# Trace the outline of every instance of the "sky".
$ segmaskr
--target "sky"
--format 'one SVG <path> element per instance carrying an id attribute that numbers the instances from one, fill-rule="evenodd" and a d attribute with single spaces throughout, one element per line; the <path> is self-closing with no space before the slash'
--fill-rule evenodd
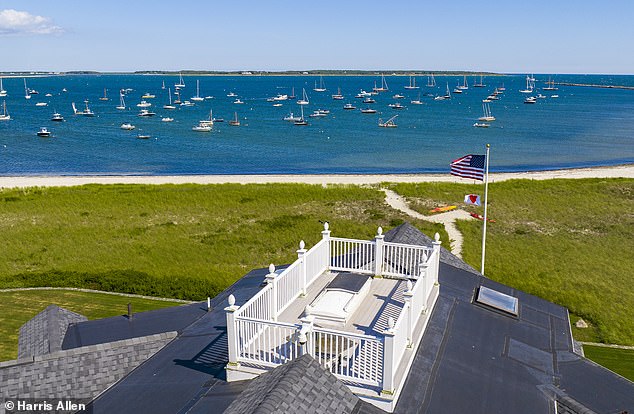
<path id="1" fill-rule="evenodd" d="M 88 1 L 66 0 L 0 0 L 0 71 L 62 71 L 85 70 L 120 72 L 143 70 L 208 70 L 271 71 L 324 69 L 470 71 L 509 73 L 583 73 L 634 74 L 634 25 L 630 23 L 634 12 L 634 0 L 590 1 L 586 0 L 484 1 L 448 0 L 393 0 L 389 1 L 325 0 L 310 2 L 279 0 L 212 0 L 202 1 L 126 0 Z"/>

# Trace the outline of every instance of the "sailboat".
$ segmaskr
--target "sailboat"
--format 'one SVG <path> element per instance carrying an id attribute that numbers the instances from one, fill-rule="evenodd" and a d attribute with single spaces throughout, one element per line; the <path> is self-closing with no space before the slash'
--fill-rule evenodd
<path id="1" fill-rule="evenodd" d="M 5 97 L 7 96 L 7 92 L 8 91 L 4 90 L 2 83 L 2 79 L 0 76 L 0 97 Z"/>
<path id="2" fill-rule="evenodd" d="M 234 119 L 231 120 L 227 123 L 232 126 L 240 126 L 240 122 L 237 115 L 237 112 L 234 112 Z"/>
<path id="3" fill-rule="evenodd" d="M 25 99 L 29 100 L 31 97 L 30 93 L 26 83 L 26 79 L 24 78 L 25 95 Z"/>
<path id="4" fill-rule="evenodd" d="M 104 101 L 108 101 L 107 93 L 107 89 L 105 87 L 104 90 L 104 96 L 99 98 L 99 100 Z"/>
<path id="5" fill-rule="evenodd" d="M 184 79 L 183 81 L 182 73 L 179 72 L 179 83 L 175 84 L 175 87 L 178 88 L 184 88 L 185 86 Z"/>
<path id="6" fill-rule="evenodd" d="M 209 119 L 207 120 L 203 120 L 199 121 L 199 124 L 202 125 L 206 125 L 213 126 L 214 121 L 213 116 L 212 110 L 210 110 Z"/>
<path id="7" fill-rule="evenodd" d="M 294 121 L 294 125 L 299 126 L 307 126 L 308 124 L 304 117 L 303 106 L 300 106 L 301 112 L 301 117 L 297 120 Z"/>
<path id="8" fill-rule="evenodd" d="M 123 91 L 120 91 L 120 102 L 119 106 L 116 107 L 116 109 L 121 110 L 125 110 L 126 108 L 125 104 Z"/>
<path id="9" fill-rule="evenodd" d="M 164 90 L 166 88 L 164 79 L 162 82 L 162 89 Z"/>
<path id="10" fill-rule="evenodd" d="M 544 90 L 558 90 L 558 88 L 554 86 L 554 81 L 550 79 L 552 78 L 550 76 L 549 79 L 547 83 L 547 86 L 542 88 Z M 0 84 L 0 90 L 1 88 L 1 82 Z"/>
<path id="11" fill-rule="evenodd" d="M 434 87 L 436 86 L 436 82 L 435 79 L 434 74 L 431 74 L 428 78 L 427 86 L 430 87 Z"/>
<path id="12" fill-rule="evenodd" d="M 288 97 L 288 99 L 292 99 L 291 100 L 296 98 L 294 90 L 294 87 L 292 87 L 292 89 L 291 93 Z"/>
<path id="13" fill-rule="evenodd" d="M 383 74 L 381 76 L 381 87 L 376 87 L 376 85 L 373 89 L 374 92 L 379 92 L 386 91 L 389 89 L 387 83 Z"/>
<path id="14" fill-rule="evenodd" d="M 413 104 L 417 105 L 421 105 L 424 103 L 421 100 L 421 94 L 419 91 L 418 98 L 415 100 L 411 100 L 410 103 Z"/>
<path id="15" fill-rule="evenodd" d="M 468 85 L 466 75 L 464 75 L 463 82 L 463 84 L 457 86 L 457 89 L 462 90 L 466 90 L 468 89 Z"/>
<path id="16" fill-rule="evenodd" d="M 344 98 L 344 97 L 341 93 L 340 87 L 338 87 L 337 94 L 333 94 L 332 97 L 332 99 L 337 100 L 343 100 Z"/>
<path id="17" fill-rule="evenodd" d="M 193 101 L 199 102 L 204 100 L 204 98 L 202 97 L 200 97 L 199 90 L 199 80 L 197 80 L 197 83 L 196 96 L 189 98 Z"/>
<path id="18" fill-rule="evenodd" d="M 162 107 L 165 109 L 176 109 L 176 108 L 173 104 L 172 106 L 171 88 L 168 88 L 169 104 Z"/>
<path id="19" fill-rule="evenodd" d="M 446 94 L 443 96 L 437 96 L 433 99 L 436 100 L 442 100 L 451 99 L 450 89 L 449 88 L 448 83 L 447 81 Z"/>
<path id="20" fill-rule="evenodd" d="M 323 76 L 320 76 L 320 80 L 319 87 L 317 87 L 317 83 L 315 80 L 315 87 L 313 90 L 317 92 L 322 92 L 326 91 L 323 80 Z"/>
<path id="21" fill-rule="evenodd" d="M 297 104 L 301 105 L 305 105 L 309 104 L 309 101 L 308 96 L 306 92 L 305 88 L 303 88 L 303 95 L 302 99 L 297 101 Z"/>
<path id="22" fill-rule="evenodd" d="M 483 106 L 483 116 L 478 118 L 479 121 L 487 121 L 487 122 L 496 120 L 494 119 L 496 118 L 492 116 L 489 104 L 487 103 L 483 103 L 482 108 Z"/>
<path id="23" fill-rule="evenodd" d="M 4 113 L 0 114 L 0 121 L 7 121 L 11 119 L 11 118 L 7 111 L 6 105 L 6 101 L 3 101 L 3 112 Z"/>
<path id="24" fill-rule="evenodd" d="M 531 77 L 527 75 L 526 80 L 526 89 L 522 90 L 521 90 L 518 92 L 525 93 L 532 93 L 534 88 L 534 84 L 533 81 L 534 81 Z"/>
<path id="25" fill-rule="evenodd" d="M 415 76 L 410 76 L 409 79 L 409 85 L 408 85 L 403 88 L 410 90 L 415 89 L 419 89 L 418 85 L 417 87 L 416 84 L 416 80 Z"/>
<path id="26" fill-rule="evenodd" d="M 487 85 L 483 84 L 483 75 L 480 75 L 480 79 L 479 83 L 475 83 L 474 81 L 473 87 L 477 87 L 479 88 L 484 87 Z"/>

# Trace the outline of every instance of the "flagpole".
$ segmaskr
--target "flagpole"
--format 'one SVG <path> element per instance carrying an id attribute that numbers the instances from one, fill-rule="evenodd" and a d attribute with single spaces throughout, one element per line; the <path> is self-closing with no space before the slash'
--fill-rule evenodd
<path id="1" fill-rule="evenodd" d="M 489 164 L 489 158 L 490 144 L 486 144 L 486 157 L 485 161 L 486 165 L 485 173 L 485 177 L 484 184 L 485 182 L 484 205 L 483 225 L 482 246 L 481 269 L 481 274 L 484 275 L 485 273 L 485 254 L 486 240 L 487 218 L 487 213 L 488 191 L 488 186 Z"/>

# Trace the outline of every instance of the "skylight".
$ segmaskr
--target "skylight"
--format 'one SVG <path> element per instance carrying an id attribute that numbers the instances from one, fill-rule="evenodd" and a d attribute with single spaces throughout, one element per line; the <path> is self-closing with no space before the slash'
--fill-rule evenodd
<path id="1" fill-rule="evenodd" d="M 518 316 L 518 300 L 517 298 L 500 292 L 480 285 L 476 298 L 476 302 L 513 315 Z"/>

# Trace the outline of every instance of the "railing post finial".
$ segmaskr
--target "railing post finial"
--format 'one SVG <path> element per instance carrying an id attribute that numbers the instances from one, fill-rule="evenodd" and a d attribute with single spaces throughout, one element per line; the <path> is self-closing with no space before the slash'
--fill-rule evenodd
<path id="1" fill-rule="evenodd" d="M 322 235 L 322 239 L 326 239 L 326 240 L 330 238 L 331 231 L 329 229 L 329 224 L 328 222 L 324 222 L 324 229 L 321 233 Z"/>

